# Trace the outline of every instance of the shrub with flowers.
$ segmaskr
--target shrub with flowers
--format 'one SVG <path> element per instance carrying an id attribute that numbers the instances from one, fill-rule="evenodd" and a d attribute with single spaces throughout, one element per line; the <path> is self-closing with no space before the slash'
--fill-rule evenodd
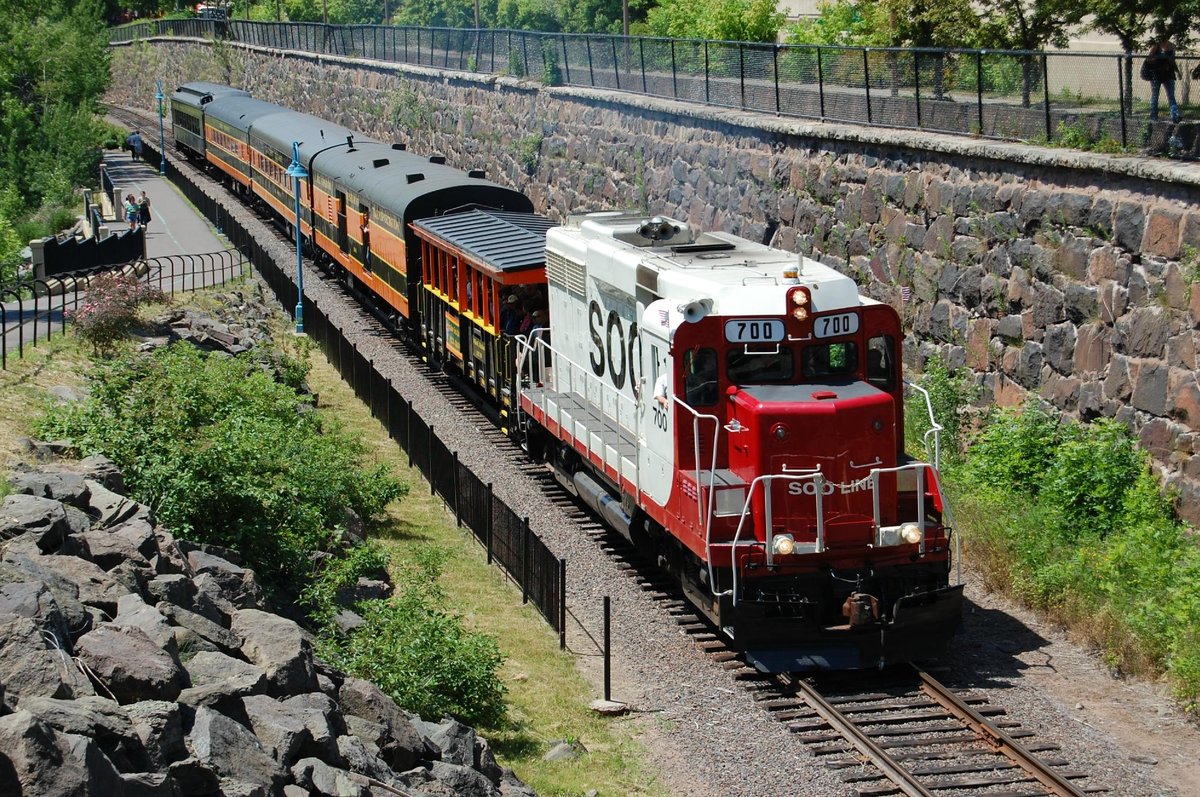
<path id="1" fill-rule="evenodd" d="M 137 321 L 137 309 L 143 304 L 164 300 L 164 294 L 158 289 L 140 283 L 132 276 L 116 273 L 107 273 L 89 279 L 85 300 L 77 309 L 67 312 L 67 318 L 73 322 L 80 337 L 91 345 L 96 356 L 110 356 L 114 351 L 116 344 L 127 335 Z"/>

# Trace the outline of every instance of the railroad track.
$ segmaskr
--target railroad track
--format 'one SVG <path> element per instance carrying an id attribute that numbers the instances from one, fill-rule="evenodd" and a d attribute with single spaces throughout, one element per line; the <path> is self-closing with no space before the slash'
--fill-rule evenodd
<path id="1" fill-rule="evenodd" d="M 1033 734 L 981 696 L 948 689 L 927 673 L 913 667 L 898 667 L 884 673 L 864 672 L 813 678 L 759 673 L 725 642 L 718 630 L 686 601 L 678 587 L 658 565 L 609 528 L 559 484 L 546 467 L 529 459 L 523 449 L 494 424 L 494 419 L 454 376 L 429 368 L 391 328 L 381 314 L 366 307 L 354 290 L 320 271 L 323 283 L 336 283 L 353 298 L 358 324 L 424 369 L 428 384 L 469 420 L 508 466 L 519 469 L 632 579 L 672 618 L 698 649 L 729 672 L 773 718 L 785 724 L 820 762 L 840 773 L 852 797 L 914 796 L 1073 797 L 1109 791 L 1103 786 L 1077 786 L 1072 782 L 1086 780 L 1087 773 L 1070 770 L 1066 761 L 1056 756 L 1059 746 L 1032 740 Z M 128 121 L 145 121 L 133 114 L 113 109 L 109 112 Z M 272 223 L 282 241 L 289 237 Z"/>

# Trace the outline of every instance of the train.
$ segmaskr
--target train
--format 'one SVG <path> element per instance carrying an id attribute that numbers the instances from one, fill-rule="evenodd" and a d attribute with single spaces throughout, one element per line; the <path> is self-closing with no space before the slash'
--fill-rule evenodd
<path id="1" fill-rule="evenodd" d="M 501 427 L 604 521 L 671 574 L 690 601 L 750 663 L 765 673 L 866 669 L 935 656 L 949 643 L 961 621 L 963 585 L 951 577 L 955 540 L 935 463 L 912 457 L 905 451 L 901 321 L 894 307 L 863 296 L 852 279 L 812 259 L 663 216 L 617 211 L 563 214 L 559 223 L 535 211 L 525 194 L 487 179 L 485 171 L 452 169 L 438 154 L 424 156 L 223 85 L 190 82 L 174 91 L 170 107 L 174 146 L 289 227 L 319 267 L 353 285 L 432 363 L 452 372 L 493 411 Z M 294 158 L 304 169 L 297 212 L 289 167 Z"/>

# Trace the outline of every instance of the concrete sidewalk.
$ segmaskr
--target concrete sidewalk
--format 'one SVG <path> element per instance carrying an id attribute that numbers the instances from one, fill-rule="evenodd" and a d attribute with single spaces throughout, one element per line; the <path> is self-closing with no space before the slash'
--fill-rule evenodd
<path id="1" fill-rule="evenodd" d="M 138 198 L 144 189 L 150 201 L 151 220 L 146 229 L 146 257 L 151 258 L 176 254 L 196 254 L 216 252 L 229 248 L 229 242 L 218 236 L 210 225 L 169 181 L 144 161 L 132 161 L 127 152 L 105 152 L 104 165 L 118 191 L 118 199 L 131 192 Z M 112 229 L 118 229 L 124 224 L 123 211 L 119 206 L 113 212 L 122 218 L 109 224 Z"/>

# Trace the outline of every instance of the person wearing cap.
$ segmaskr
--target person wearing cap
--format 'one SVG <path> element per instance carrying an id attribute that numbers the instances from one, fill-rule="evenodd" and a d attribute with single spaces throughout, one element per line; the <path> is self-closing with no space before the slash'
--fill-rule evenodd
<path id="1" fill-rule="evenodd" d="M 499 318 L 501 331 L 511 334 L 515 334 L 519 325 L 520 316 L 519 309 L 519 300 L 515 295 L 511 294 L 503 299 Z"/>

